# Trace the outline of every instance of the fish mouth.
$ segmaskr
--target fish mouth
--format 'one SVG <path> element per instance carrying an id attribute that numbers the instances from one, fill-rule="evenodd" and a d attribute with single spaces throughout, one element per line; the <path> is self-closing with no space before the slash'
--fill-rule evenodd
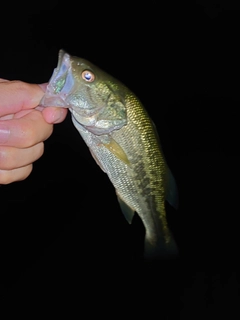
<path id="1" fill-rule="evenodd" d="M 73 116 L 79 124 L 86 125 L 94 125 L 96 120 L 95 121 L 95 117 L 101 108 L 97 108 L 91 109 L 83 108 L 81 109 L 76 106 L 72 105 L 69 99 L 67 99 L 76 84 L 76 80 L 73 76 L 71 56 L 62 49 L 59 52 L 57 65 L 53 72 L 53 73 L 46 88 L 46 91 L 40 103 L 40 106 L 47 107 L 51 106 L 58 107 L 69 108 Z"/>
<path id="2" fill-rule="evenodd" d="M 67 96 L 69 95 L 72 90 L 74 86 L 74 79 L 72 73 L 71 62 L 70 55 L 61 49 L 58 56 L 58 63 L 51 77 L 47 86 L 45 94 L 42 99 L 40 103 L 41 106 L 49 106 L 62 107 L 69 108 L 70 106 L 66 101 Z"/>

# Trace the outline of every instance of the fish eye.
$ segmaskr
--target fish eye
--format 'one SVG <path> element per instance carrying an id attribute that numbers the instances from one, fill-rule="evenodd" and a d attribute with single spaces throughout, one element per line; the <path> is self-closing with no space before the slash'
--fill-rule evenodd
<path id="1" fill-rule="evenodd" d="M 84 70 L 82 73 L 82 77 L 85 81 L 89 82 L 93 82 L 95 80 L 95 76 L 92 72 L 88 70 Z"/>

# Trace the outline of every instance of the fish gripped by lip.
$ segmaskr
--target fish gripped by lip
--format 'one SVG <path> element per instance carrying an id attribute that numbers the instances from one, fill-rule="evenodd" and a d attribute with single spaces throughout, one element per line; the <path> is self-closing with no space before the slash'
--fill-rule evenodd
<path id="1" fill-rule="evenodd" d="M 176 183 L 163 154 L 156 129 L 146 110 L 136 95 L 119 81 L 88 61 L 78 57 L 72 56 L 60 49 L 57 68 L 55 69 L 47 87 L 45 94 L 41 102 L 42 106 L 57 106 L 69 108 L 72 114 L 72 122 L 89 148 L 94 158 L 103 171 L 107 174 L 115 189 L 123 213 L 129 223 L 131 223 L 135 212 L 140 216 L 146 231 L 144 253 L 146 258 L 161 259 L 178 256 L 177 245 L 168 226 L 166 215 L 165 203 L 166 199 L 176 209 L 178 200 Z"/>

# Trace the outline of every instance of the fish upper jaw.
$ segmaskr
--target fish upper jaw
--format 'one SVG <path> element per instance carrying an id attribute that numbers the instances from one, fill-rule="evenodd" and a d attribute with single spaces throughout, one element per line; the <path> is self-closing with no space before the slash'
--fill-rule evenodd
<path id="1" fill-rule="evenodd" d="M 47 86 L 45 94 L 41 100 L 40 105 L 45 107 L 48 106 L 62 107 L 69 108 L 70 106 L 66 100 L 67 96 L 69 95 L 75 84 L 74 78 L 72 74 L 71 66 L 71 62 L 70 55 L 64 52 L 64 50 L 60 50 L 59 53 L 58 64 L 54 71 L 50 80 Z"/>

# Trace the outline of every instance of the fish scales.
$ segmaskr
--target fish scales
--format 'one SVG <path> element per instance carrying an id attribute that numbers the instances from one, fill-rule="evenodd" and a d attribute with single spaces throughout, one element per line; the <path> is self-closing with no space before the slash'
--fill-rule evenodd
<path id="1" fill-rule="evenodd" d="M 77 57 L 73 57 L 61 50 L 59 54 L 58 66 L 54 71 L 41 104 L 45 106 L 51 105 L 68 107 L 72 114 L 72 122 L 84 140 L 97 163 L 108 176 L 114 187 L 123 212 L 127 220 L 131 222 L 134 212 L 138 213 L 146 230 L 145 241 L 146 257 L 162 257 L 176 255 L 178 251 L 175 241 L 168 227 L 165 206 L 165 200 L 175 207 L 177 191 L 174 179 L 168 167 L 162 152 L 157 132 L 154 125 L 147 112 L 140 101 L 127 87 L 86 60 Z"/>

